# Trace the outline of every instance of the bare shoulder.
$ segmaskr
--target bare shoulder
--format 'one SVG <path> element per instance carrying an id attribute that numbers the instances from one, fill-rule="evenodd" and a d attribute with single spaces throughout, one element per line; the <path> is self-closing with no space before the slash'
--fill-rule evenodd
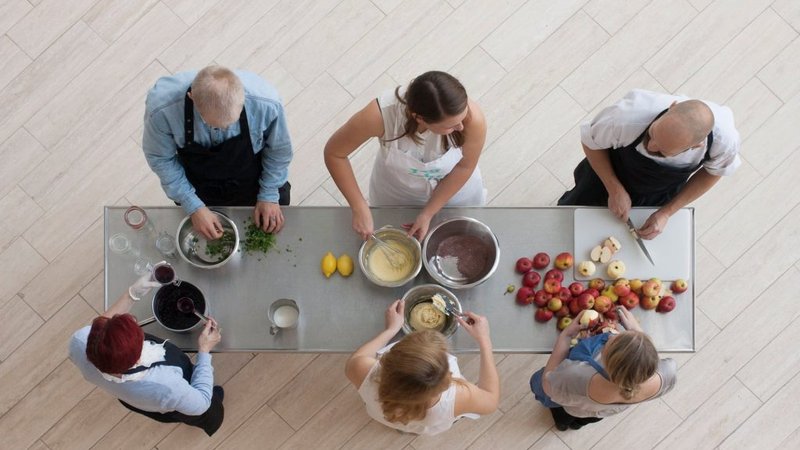
<path id="1" fill-rule="evenodd" d="M 469 112 L 467 120 L 465 122 L 466 127 L 474 128 L 478 129 L 479 128 L 485 130 L 486 126 L 486 121 L 485 116 L 481 108 L 478 103 L 474 102 L 473 100 L 469 100 L 468 103 Z"/>
<path id="2" fill-rule="evenodd" d="M 373 137 L 382 137 L 384 133 L 384 124 L 382 114 L 377 99 L 373 99 L 363 108 L 351 117 L 351 118 L 345 126 L 351 127 L 355 131 L 357 131 L 359 135 Z"/>
<path id="3" fill-rule="evenodd" d="M 377 359 L 372 357 L 364 356 L 357 356 L 349 358 L 346 363 L 345 370 L 345 374 L 350 382 L 358 389 L 364 381 L 374 365 L 377 363 Z"/>

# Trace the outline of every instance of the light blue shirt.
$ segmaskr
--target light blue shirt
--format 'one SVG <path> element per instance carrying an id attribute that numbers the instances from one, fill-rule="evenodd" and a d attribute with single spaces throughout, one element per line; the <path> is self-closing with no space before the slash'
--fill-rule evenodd
<path id="1" fill-rule="evenodd" d="M 144 121 L 143 148 L 147 162 L 160 179 L 162 187 L 168 197 L 182 205 L 187 214 L 191 214 L 204 205 L 186 177 L 183 167 L 178 160 L 177 149 L 185 146 L 184 117 L 185 94 L 195 77 L 197 71 L 187 71 L 159 79 L 147 95 Z M 243 71 L 235 71 L 243 84 L 245 92 L 245 107 L 252 144 L 255 154 L 261 153 L 262 172 L 257 200 L 277 203 L 279 199 L 278 190 L 288 179 L 288 166 L 292 157 L 292 148 L 284 110 L 276 90 L 256 74 Z M 206 147 L 213 146 L 240 134 L 240 127 L 238 121 L 225 129 L 210 128 L 194 110 L 194 142 Z"/>
<path id="2" fill-rule="evenodd" d="M 197 352 L 197 362 L 194 368 L 190 384 L 183 377 L 181 367 L 161 365 L 145 370 L 143 379 L 118 383 L 104 379 L 100 372 L 86 357 L 86 344 L 91 326 L 87 326 L 79 330 L 73 335 L 69 345 L 69 358 L 79 369 L 87 381 L 99 387 L 119 399 L 141 410 L 162 413 L 174 411 L 193 416 L 202 415 L 210 407 L 213 389 L 213 370 L 210 353 Z"/>

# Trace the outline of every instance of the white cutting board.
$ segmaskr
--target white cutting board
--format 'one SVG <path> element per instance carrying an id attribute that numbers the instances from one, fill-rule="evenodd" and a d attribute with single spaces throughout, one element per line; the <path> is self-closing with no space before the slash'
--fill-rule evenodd
<path id="1" fill-rule="evenodd" d="M 590 260 L 590 251 L 594 246 L 599 245 L 610 236 L 614 236 L 620 241 L 622 249 L 612 256 L 612 260 L 622 260 L 626 266 L 625 279 L 645 279 L 656 277 L 664 280 L 689 279 L 692 265 L 693 230 L 693 211 L 689 209 L 681 209 L 670 218 L 664 231 L 652 240 L 643 240 L 655 263 L 653 266 L 641 250 L 625 224 L 618 219 L 606 208 L 579 208 L 574 211 L 574 276 L 576 280 L 585 280 L 597 277 L 605 279 L 611 279 L 607 274 L 607 265 L 596 262 L 597 270 L 592 277 L 583 277 L 576 269 L 581 261 Z M 630 211 L 630 218 L 638 229 L 656 209 L 652 208 L 635 208 Z"/>

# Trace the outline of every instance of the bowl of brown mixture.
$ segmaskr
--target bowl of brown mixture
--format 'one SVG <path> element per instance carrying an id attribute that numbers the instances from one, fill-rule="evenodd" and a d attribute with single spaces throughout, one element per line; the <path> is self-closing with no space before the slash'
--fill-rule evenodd
<path id="1" fill-rule="evenodd" d="M 439 283 L 447 287 L 458 289 L 471 288 L 484 282 L 496 271 L 500 256 L 499 243 L 496 236 L 487 225 L 475 219 L 467 217 L 454 217 L 438 224 L 429 232 L 424 241 L 422 249 L 422 262 L 427 272 Z"/>

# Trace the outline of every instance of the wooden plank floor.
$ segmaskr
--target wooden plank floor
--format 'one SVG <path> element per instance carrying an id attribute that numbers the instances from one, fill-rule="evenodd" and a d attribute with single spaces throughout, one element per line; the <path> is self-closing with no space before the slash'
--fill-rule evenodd
<path id="1" fill-rule="evenodd" d="M 800 355 L 795 345 L 800 328 L 797 288 L 800 284 L 800 201 L 796 180 L 800 167 L 800 2 L 793 0 L 0 0 L 0 177 L 0 449 L 160 448 L 413 449 L 759 448 L 798 448 L 800 436 Z M 109 396 L 86 383 L 66 358 L 66 339 L 103 308 L 102 206 L 113 204 L 169 205 L 140 151 L 145 92 L 159 76 L 216 62 L 257 72 L 276 85 L 284 98 L 296 153 L 290 170 L 295 205 L 344 205 L 322 162 L 322 147 L 332 132 L 373 97 L 430 68 L 455 73 L 487 113 L 488 142 L 480 163 L 493 206 L 550 206 L 572 182 L 571 170 L 581 158 L 578 125 L 631 88 L 640 87 L 701 97 L 732 106 L 743 141 L 741 168 L 697 202 L 697 353 L 676 355 L 680 368 L 678 387 L 669 395 L 578 431 L 558 432 L 527 389 L 528 376 L 546 360 L 546 355 L 496 355 L 504 393 L 499 411 L 476 422 L 462 421 L 446 434 L 434 437 L 405 436 L 369 420 L 342 372 L 345 355 L 219 354 L 214 357 L 217 382 L 226 386 L 226 421 L 214 438 L 184 426 L 158 424 L 128 412 Z M 365 145 L 352 159 L 362 186 L 367 185 L 376 144 Z M 460 362 L 467 377 L 477 378 L 478 358 L 466 355 Z"/>

